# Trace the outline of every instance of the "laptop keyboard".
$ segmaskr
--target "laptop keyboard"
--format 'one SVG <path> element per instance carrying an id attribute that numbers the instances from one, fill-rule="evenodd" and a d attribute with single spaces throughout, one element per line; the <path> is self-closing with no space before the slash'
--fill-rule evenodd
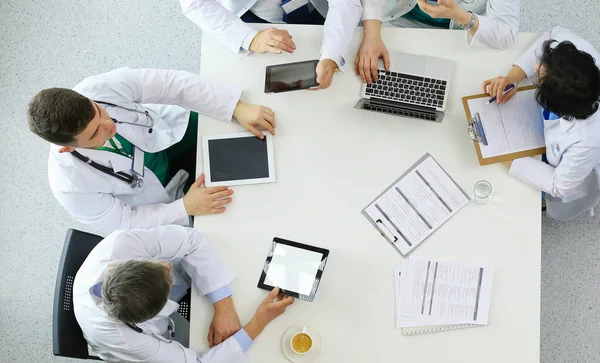
<path id="1" fill-rule="evenodd" d="M 446 90 L 447 82 L 443 80 L 427 78 L 393 72 L 388 72 L 378 69 L 378 81 L 366 85 L 366 94 L 372 96 L 383 99 L 391 100 L 429 107 L 438 108 L 443 107 L 444 97 Z"/>
<path id="2" fill-rule="evenodd" d="M 380 112 L 395 115 L 420 119 L 430 121 L 436 121 L 438 115 L 434 112 L 424 112 L 413 110 L 404 109 L 378 104 L 370 104 L 366 103 L 362 105 L 362 109 L 372 111 Z"/>

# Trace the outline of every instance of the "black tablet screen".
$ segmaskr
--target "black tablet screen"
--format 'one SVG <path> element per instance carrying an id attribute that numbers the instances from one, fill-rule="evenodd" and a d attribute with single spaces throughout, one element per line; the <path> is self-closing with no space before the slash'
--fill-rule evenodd
<path id="1" fill-rule="evenodd" d="M 208 142 L 211 182 L 219 182 L 237 180 L 265 178 L 269 177 L 269 172 L 267 146 L 267 136 L 262 140 L 253 136 L 247 137 L 210 140 Z"/>
<path id="2" fill-rule="evenodd" d="M 316 79 L 316 67 L 317 61 L 304 61 L 306 62 L 301 62 L 271 66 L 267 68 L 267 83 L 265 86 L 266 92 L 277 92 L 294 90 L 299 89 L 304 89 L 318 86 Z"/>

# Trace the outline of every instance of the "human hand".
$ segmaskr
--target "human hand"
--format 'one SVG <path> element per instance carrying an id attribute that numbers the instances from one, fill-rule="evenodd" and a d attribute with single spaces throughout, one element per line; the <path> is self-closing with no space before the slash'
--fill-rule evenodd
<path id="1" fill-rule="evenodd" d="M 283 50 L 291 54 L 296 48 L 295 44 L 292 40 L 292 37 L 287 30 L 279 30 L 272 27 L 261 31 L 254 37 L 250 45 L 250 50 L 259 53 L 270 53 L 281 54 Z"/>
<path id="2" fill-rule="evenodd" d="M 226 209 L 225 205 L 229 204 L 232 200 L 229 196 L 233 195 L 233 190 L 231 190 L 227 187 L 223 186 L 207 188 L 201 186 L 205 180 L 205 175 L 203 173 L 192 185 L 183 199 L 184 205 L 188 215 L 195 216 L 210 214 L 218 214 L 223 213 Z"/>
<path id="3" fill-rule="evenodd" d="M 421 10 L 433 18 L 451 19 L 460 23 L 464 24 L 460 15 L 463 15 L 467 13 L 457 4 L 456 0 L 437 0 L 438 5 L 431 5 L 427 4 L 425 0 L 417 0 L 418 5 Z M 469 19 L 470 21 L 470 14 Z"/>
<path id="4" fill-rule="evenodd" d="M 334 73 L 338 68 L 337 64 L 333 60 L 325 58 L 319 61 L 316 68 L 317 79 L 316 80 L 319 85 L 318 89 L 326 89 L 331 85 Z"/>
<path id="5" fill-rule="evenodd" d="M 250 132 L 260 139 L 264 139 L 264 134 L 257 129 L 258 125 L 269 131 L 273 135 L 275 135 L 275 129 L 276 125 L 274 112 L 270 108 L 256 105 L 249 105 L 239 101 L 235 108 L 233 116 L 237 119 L 240 124 Z"/>
<path id="6" fill-rule="evenodd" d="M 258 307 L 254 316 L 248 324 L 244 328 L 250 337 L 254 340 L 270 322 L 285 312 L 286 308 L 294 303 L 294 298 L 280 294 L 279 295 L 280 289 L 276 286 L 266 297 Z"/>
<path id="7" fill-rule="evenodd" d="M 390 63 L 388 51 L 380 36 L 372 37 L 368 37 L 364 36 L 357 54 L 354 65 L 356 74 L 362 78 L 363 82 L 370 83 L 377 81 L 378 77 L 378 62 L 379 58 L 383 58 L 384 66 L 385 70 L 389 72 L 390 68 Z"/>
<path id="8" fill-rule="evenodd" d="M 208 338 L 209 346 L 212 347 L 219 344 L 240 330 L 240 321 L 234 306 L 232 297 L 231 296 L 214 303 L 214 315 L 209 329 Z"/>
<path id="9" fill-rule="evenodd" d="M 517 85 L 519 81 L 507 76 L 500 76 L 495 78 L 484 81 L 482 86 L 483 92 L 488 94 L 492 97 L 496 96 L 496 103 L 498 104 L 502 103 L 503 104 L 509 101 L 517 92 Z M 503 95 L 503 93 L 507 86 L 512 84 L 516 86 L 511 90 Z"/>

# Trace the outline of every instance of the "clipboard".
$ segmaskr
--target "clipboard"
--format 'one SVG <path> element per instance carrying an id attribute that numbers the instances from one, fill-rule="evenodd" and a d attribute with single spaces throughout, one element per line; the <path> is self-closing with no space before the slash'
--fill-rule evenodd
<path id="1" fill-rule="evenodd" d="M 473 140 L 480 165 L 489 165 L 502 162 L 511 161 L 515 159 L 532 156 L 540 155 L 546 152 L 546 148 L 544 147 L 512 153 L 487 158 L 483 158 L 480 147 L 480 142 L 484 143 L 484 145 L 487 145 L 487 140 L 481 126 L 481 120 L 478 113 L 472 115 L 468 104 L 468 100 L 482 98 L 489 98 L 489 94 L 476 94 L 478 95 L 466 96 L 462 98 L 465 113 L 468 121 L 468 132 Z M 535 89 L 535 86 L 531 85 L 517 88 L 517 92 L 531 90 Z"/>
<path id="2" fill-rule="evenodd" d="M 430 153 L 426 153 L 398 178 L 380 193 L 362 209 L 361 213 L 377 231 L 401 256 L 406 257 L 427 239 L 432 235 L 430 235 L 413 245 L 407 240 L 403 239 L 402 232 L 398 230 L 396 231 L 392 231 L 384 225 L 383 221 L 379 219 L 375 220 L 371 217 L 367 211 L 368 207 L 372 205 L 416 168 L 424 161 L 430 157 L 440 168 L 452 182 L 456 187 L 466 198 L 468 203 L 471 199 L 470 195 L 465 192 L 465 191 L 456 181 L 437 161 Z M 396 243 L 402 241 L 408 244 L 410 248 L 407 253 L 403 253 L 396 245 Z M 433 234 L 453 216 L 451 216 L 433 231 L 432 234 Z M 463 205 L 455 212 L 457 212 L 465 206 Z"/>

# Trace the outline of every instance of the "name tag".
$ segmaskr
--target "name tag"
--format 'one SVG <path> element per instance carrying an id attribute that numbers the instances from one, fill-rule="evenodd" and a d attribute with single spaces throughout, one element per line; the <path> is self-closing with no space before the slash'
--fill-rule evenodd
<path id="1" fill-rule="evenodd" d="M 288 1 L 284 1 L 280 6 L 284 12 L 286 14 L 290 14 L 300 8 L 308 4 L 310 0 L 290 0 Z"/>
<path id="2" fill-rule="evenodd" d="M 137 174 L 142 177 L 144 176 L 144 158 L 145 152 L 138 148 L 139 147 L 134 146 L 133 151 L 132 166 L 132 170 Z"/>

